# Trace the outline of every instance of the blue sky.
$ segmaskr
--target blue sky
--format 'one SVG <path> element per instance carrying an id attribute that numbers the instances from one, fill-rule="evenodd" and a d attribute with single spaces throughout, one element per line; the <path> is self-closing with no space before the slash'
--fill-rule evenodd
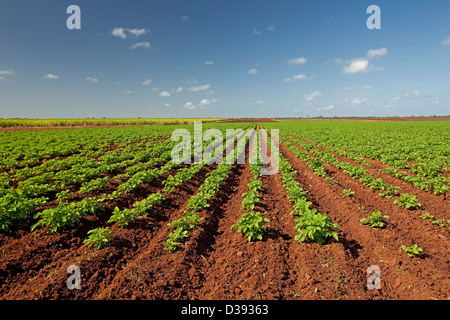
<path id="1" fill-rule="evenodd" d="M 449 115 L 450 109 L 450 1 L 428 1 L 365 1 L 361 0 L 271 1 L 168 0 L 160 1 L 47 1 L 0 0 L 0 117 L 58 118 L 111 117 L 249 117 L 370 116 Z M 381 10 L 381 30 L 369 30 L 366 25 L 368 5 L 377 4 Z M 81 8 L 81 30 L 67 30 L 67 7 L 74 4 Z"/>

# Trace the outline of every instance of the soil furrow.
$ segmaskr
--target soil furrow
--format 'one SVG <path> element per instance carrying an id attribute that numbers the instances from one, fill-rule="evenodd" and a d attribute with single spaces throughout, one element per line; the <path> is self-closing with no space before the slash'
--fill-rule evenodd
<path id="1" fill-rule="evenodd" d="M 334 155 L 339 161 L 346 162 L 356 166 L 361 166 L 366 169 L 368 173 L 372 175 L 375 179 L 380 178 L 390 185 L 399 186 L 399 192 L 402 193 L 414 194 L 418 197 L 419 201 L 422 205 L 421 209 L 429 212 L 434 215 L 438 219 L 446 219 L 450 218 L 450 202 L 446 195 L 436 195 L 431 192 L 422 190 L 421 189 L 398 178 L 393 177 L 386 173 L 379 172 L 380 169 L 393 168 L 378 161 L 371 159 L 364 159 L 368 162 L 372 164 L 372 167 L 366 166 L 346 157 L 317 146 L 313 146 L 319 150 L 322 150 Z M 301 149 L 304 149 L 291 139 L 286 139 Z M 317 157 L 317 156 L 308 151 L 311 157 Z"/>
<path id="2" fill-rule="evenodd" d="M 171 218 L 174 211 L 184 206 L 190 197 L 204 181 L 206 174 L 212 170 L 212 166 L 205 166 L 190 182 L 179 185 L 174 193 L 170 194 L 162 204 L 154 208 L 147 217 L 141 217 L 125 228 L 115 226 L 111 226 L 111 230 L 116 233 L 111 245 L 99 252 L 82 244 L 88 230 L 106 222 L 110 214 L 106 212 L 99 216 L 90 216 L 85 218 L 77 229 L 64 231 L 53 235 L 44 235 L 43 230 L 38 230 L 43 238 L 35 240 L 29 233 L 28 240 L 30 249 L 29 254 L 40 258 L 28 258 L 33 263 L 18 270 L 18 277 L 14 278 L 8 275 L 14 268 L 5 266 L 6 277 L 7 281 L 2 287 L 3 297 L 8 298 L 82 298 L 95 298 L 95 294 L 100 291 L 112 281 L 114 277 L 129 260 L 133 260 L 139 253 L 152 239 Z M 64 271 L 71 264 L 75 264 L 81 267 L 83 290 L 68 290 L 65 283 L 67 276 Z M 33 247 L 33 243 L 38 243 L 42 251 L 36 251 Z M 8 263 L 14 263 L 16 259 L 12 254 L 8 259 Z M 149 185 L 150 194 L 157 191 Z M 115 206 L 111 206 L 107 211 L 111 212 Z M 21 250 L 13 250 L 14 254 Z M 47 276 L 53 272 L 53 276 Z"/>
<path id="3" fill-rule="evenodd" d="M 426 299 L 433 297 L 438 298 L 446 297 L 444 292 L 448 292 L 448 257 L 438 257 L 443 251 L 431 249 L 437 245 L 432 241 L 426 241 L 426 247 L 432 257 L 421 259 L 410 259 L 399 248 L 402 241 L 411 241 L 419 236 L 419 233 L 410 234 L 412 230 L 422 229 L 420 224 L 410 225 L 408 231 L 403 232 L 406 238 L 399 238 L 398 232 L 402 229 L 394 230 L 390 228 L 379 230 L 373 230 L 369 227 L 361 225 L 359 221 L 363 216 L 357 208 L 360 204 L 356 201 L 341 197 L 342 187 L 330 184 L 317 176 L 304 162 L 299 159 L 284 145 L 280 144 L 281 151 L 289 160 L 295 169 L 299 171 L 299 180 L 305 189 L 309 191 L 308 197 L 320 212 L 327 214 L 341 226 L 340 236 L 346 239 L 344 243 L 353 254 L 356 260 L 359 260 L 361 265 L 378 265 L 384 275 L 383 280 L 385 284 L 383 291 L 383 298 L 394 298 L 418 295 Z M 367 201 L 367 209 L 377 208 L 385 214 L 392 215 L 392 211 L 396 209 L 390 206 L 384 211 L 384 206 L 380 208 L 380 201 L 374 202 L 373 190 L 364 190 L 363 186 L 352 183 L 351 178 L 340 177 L 339 181 L 346 186 L 350 186 Z M 392 224 L 400 223 L 403 219 L 399 218 L 393 221 L 389 219 Z M 429 262 L 433 260 L 440 260 L 440 263 Z M 429 281 L 432 273 L 435 279 Z M 433 284 L 440 289 L 432 288 Z M 421 273 L 427 275 L 422 278 Z M 413 243 L 404 243 L 409 246 Z"/>

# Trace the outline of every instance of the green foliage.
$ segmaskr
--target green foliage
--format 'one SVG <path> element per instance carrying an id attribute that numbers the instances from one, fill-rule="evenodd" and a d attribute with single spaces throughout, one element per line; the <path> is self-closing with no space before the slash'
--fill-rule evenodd
<path id="1" fill-rule="evenodd" d="M 216 170 L 209 173 L 203 184 L 199 189 L 196 195 L 192 196 L 189 200 L 187 206 L 187 210 L 183 216 L 176 220 L 168 224 L 168 226 L 176 229 L 168 235 L 165 246 L 165 250 L 172 252 L 176 250 L 179 244 L 181 244 L 188 236 L 188 230 L 193 228 L 203 220 L 197 213 L 203 209 L 209 207 L 208 201 L 214 196 L 225 178 L 227 177 L 231 169 L 231 165 L 225 164 L 220 164 Z"/>
<path id="2" fill-rule="evenodd" d="M 256 204 L 260 199 L 257 192 L 255 191 L 248 191 L 250 192 L 243 193 L 244 198 L 242 201 L 242 208 L 246 211 L 250 211 L 254 209 Z"/>
<path id="3" fill-rule="evenodd" d="M 191 211 L 185 211 L 185 215 L 167 225 L 175 229 L 180 228 L 180 227 L 186 230 L 194 228 L 200 222 L 205 219 L 201 217 L 198 214 Z"/>
<path id="4" fill-rule="evenodd" d="M 177 174 L 175 176 L 171 175 L 164 181 L 163 182 L 164 187 L 164 191 L 169 193 L 173 192 L 175 187 L 179 185 L 180 183 L 191 180 L 193 175 L 200 171 L 200 170 L 203 166 L 203 164 L 192 164 L 190 168 L 185 168 L 178 170 Z"/>
<path id="5" fill-rule="evenodd" d="M 371 189 L 376 190 L 385 190 L 387 185 L 381 178 L 376 178 L 378 179 L 373 179 L 368 185 Z"/>
<path id="6" fill-rule="evenodd" d="M 65 201 L 63 200 L 68 200 L 69 198 L 69 194 L 71 194 L 70 190 L 68 188 L 67 190 L 63 190 L 56 194 L 56 199 L 60 202 Z"/>
<path id="7" fill-rule="evenodd" d="M 352 195 L 356 193 L 350 189 L 344 189 L 342 193 L 342 196 L 345 197 L 350 197 Z"/>
<path id="8" fill-rule="evenodd" d="M 405 251 L 410 258 L 421 255 L 423 251 L 423 249 L 419 247 L 418 246 L 417 244 L 413 244 L 411 247 L 407 247 L 404 245 L 401 246 L 401 250 Z"/>
<path id="9" fill-rule="evenodd" d="M 307 238 L 319 244 L 325 244 L 327 238 L 331 237 L 338 241 L 338 236 L 336 232 L 331 229 L 336 228 L 340 228 L 338 224 L 332 222 L 328 216 L 320 213 L 315 209 L 311 208 L 312 202 L 308 201 L 306 197 L 306 191 L 304 191 L 294 179 L 296 172 L 285 158 L 280 157 L 280 166 L 281 176 L 289 199 L 294 205 L 293 210 L 291 214 L 297 215 L 295 228 L 299 233 L 295 236 L 295 240 L 302 242 Z"/>
<path id="10" fill-rule="evenodd" d="M 264 223 L 265 224 L 270 220 L 267 218 L 263 218 L 260 212 L 255 212 L 251 211 L 243 214 L 242 216 L 231 228 L 237 229 L 237 231 L 243 233 L 247 237 L 248 241 L 258 240 L 262 240 L 265 229 Z"/>
<path id="11" fill-rule="evenodd" d="M 320 159 L 316 158 L 310 158 L 308 162 L 308 165 L 317 175 L 322 177 L 326 175 L 326 173 L 323 167 L 323 163 Z"/>
<path id="12" fill-rule="evenodd" d="M 91 180 L 92 181 L 82 183 L 82 185 L 79 191 L 80 194 L 89 193 L 90 193 L 95 190 L 103 187 L 107 182 L 109 178 L 107 176 L 103 178 L 99 178 Z"/>
<path id="13" fill-rule="evenodd" d="M 153 209 L 156 206 L 162 203 L 166 199 L 164 195 L 165 194 L 159 193 L 161 192 L 157 192 L 142 200 L 134 203 L 132 207 L 136 208 L 136 213 L 139 215 L 143 216 L 147 216 L 148 215 L 148 211 Z"/>
<path id="14" fill-rule="evenodd" d="M 174 252 L 177 248 L 184 240 L 185 239 L 189 237 L 188 235 L 188 231 L 180 227 L 180 228 L 175 229 L 172 233 L 170 233 L 167 240 L 165 244 L 165 250 L 170 252 Z"/>
<path id="15" fill-rule="evenodd" d="M 294 228 L 300 233 L 293 238 L 299 242 L 303 242 L 307 238 L 319 244 L 325 244 L 326 238 L 331 237 L 338 241 L 338 237 L 337 232 L 330 230 L 333 228 L 339 228 L 338 224 L 331 222 L 330 218 L 324 214 L 316 213 L 309 213 L 297 217 L 296 220 L 297 224 Z"/>
<path id="16" fill-rule="evenodd" d="M 109 227 L 98 227 L 98 228 L 88 231 L 89 236 L 88 238 L 84 240 L 84 243 L 95 248 L 96 249 L 100 249 L 105 247 L 110 244 L 110 242 L 115 234 L 107 228 Z"/>
<path id="17" fill-rule="evenodd" d="M 435 225 L 440 226 L 438 227 L 448 228 L 446 229 L 450 231 L 450 219 L 440 219 L 432 221 L 432 224 Z"/>
<path id="18" fill-rule="evenodd" d="M 361 219 L 360 222 L 367 224 L 373 228 L 380 228 L 384 227 L 384 224 L 383 219 L 387 219 L 390 217 L 386 215 L 383 216 L 381 212 L 379 210 L 375 210 L 372 214 L 372 215 L 366 218 Z"/>
<path id="19" fill-rule="evenodd" d="M 421 207 L 421 205 L 418 201 L 417 197 L 413 195 L 409 194 L 401 194 L 399 199 L 394 200 L 394 204 L 395 204 L 401 207 L 404 207 L 409 210 L 415 210 Z"/>
<path id="20" fill-rule="evenodd" d="M 108 221 L 108 223 L 117 223 L 118 226 L 124 227 L 128 225 L 131 222 L 135 221 L 137 213 L 137 210 L 133 209 L 125 209 L 121 210 L 117 207 L 114 208 L 113 214 Z"/>
<path id="21" fill-rule="evenodd" d="M 61 203 L 55 208 L 46 209 L 41 212 L 36 213 L 33 218 L 35 219 L 40 218 L 31 228 L 32 231 L 39 227 L 48 227 L 47 233 L 51 234 L 54 233 L 60 229 L 66 229 L 74 226 L 77 221 L 79 220 L 81 215 L 90 215 L 95 214 L 96 211 L 104 209 L 103 205 L 97 200 L 93 198 L 85 198 L 80 201 L 67 204 Z"/>
<path id="22" fill-rule="evenodd" d="M 200 191 L 200 192 L 190 198 L 187 205 L 187 208 L 195 211 L 199 211 L 210 206 L 208 203 L 209 199 L 204 193 Z"/>
<path id="23" fill-rule="evenodd" d="M 344 172 L 349 174 L 352 178 L 358 179 L 364 176 L 367 172 L 363 167 L 357 166 L 348 166 L 350 167 L 343 170 Z"/>
<path id="24" fill-rule="evenodd" d="M 9 231 L 15 220 L 28 220 L 30 216 L 35 210 L 37 207 L 42 206 L 47 203 L 48 198 L 41 197 L 41 198 L 30 199 L 25 196 L 20 190 L 13 190 L 9 189 L 4 196 L 0 198 L 0 230 L 7 232 Z"/>
<path id="25" fill-rule="evenodd" d="M 165 250 L 172 252 L 176 250 L 179 244 L 183 242 L 185 238 L 188 238 L 188 230 L 192 229 L 205 218 L 200 217 L 197 213 L 190 211 L 186 211 L 185 215 L 167 225 L 175 229 L 173 232 L 168 235 L 165 246 Z"/>
<path id="26" fill-rule="evenodd" d="M 80 216 L 80 212 L 76 208 L 74 203 L 67 205 L 60 203 L 58 207 L 50 209 L 46 209 L 34 215 L 34 219 L 40 218 L 37 223 L 34 224 L 31 229 L 32 231 L 38 227 L 43 227 L 48 226 L 47 233 L 51 234 L 55 233 L 58 229 L 66 229 L 74 226 L 75 222 L 79 220 Z"/>
<path id="27" fill-rule="evenodd" d="M 398 191 L 399 187 L 397 186 L 389 185 L 385 185 L 384 191 L 382 191 L 379 195 L 389 199 L 393 197 L 398 195 L 399 193 Z"/>
<path id="28" fill-rule="evenodd" d="M 422 220 L 429 219 L 433 220 L 434 218 L 435 217 L 428 212 L 425 212 L 425 213 L 420 216 L 420 217 Z"/>

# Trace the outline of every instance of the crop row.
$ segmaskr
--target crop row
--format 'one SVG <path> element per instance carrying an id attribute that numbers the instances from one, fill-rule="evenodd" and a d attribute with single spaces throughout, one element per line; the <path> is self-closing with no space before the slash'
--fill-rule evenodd
<path id="1" fill-rule="evenodd" d="M 430 191 L 437 195 L 445 195 L 450 188 L 447 184 L 450 184 L 450 177 L 445 177 L 441 175 L 444 172 L 433 162 L 431 161 L 424 164 L 413 164 L 413 168 L 412 171 L 414 175 L 401 170 L 397 168 L 392 168 L 380 169 L 379 171 L 400 179 L 425 191 Z M 314 152 L 315 146 L 316 145 L 330 152 L 334 152 L 353 160 L 366 166 L 371 167 L 371 164 L 363 159 L 362 157 L 349 152 L 347 152 L 335 147 L 326 146 L 322 143 L 315 143 L 309 140 L 305 140 L 290 134 L 288 138 L 291 138 L 302 141 L 302 147 L 309 151 Z"/>
<path id="2" fill-rule="evenodd" d="M 300 242 L 304 242 L 307 238 L 319 244 L 324 244 L 329 237 L 334 238 L 337 242 L 338 238 L 337 232 L 333 230 L 339 228 L 338 224 L 332 222 L 328 216 L 317 211 L 317 209 L 312 208 L 312 202 L 307 199 L 307 191 L 301 188 L 299 184 L 295 179 L 297 171 L 293 169 L 289 161 L 280 154 L 279 165 L 279 169 L 281 173 L 281 178 L 289 200 L 293 205 L 293 211 L 290 213 L 295 216 L 296 225 L 295 228 L 298 232 L 294 239 Z"/>
<path id="3" fill-rule="evenodd" d="M 249 241 L 258 240 L 262 240 L 265 230 L 265 224 L 269 222 L 269 218 L 263 218 L 261 212 L 254 210 L 257 203 L 260 201 L 259 192 L 263 191 L 261 177 L 262 164 L 258 156 L 256 159 L 256 163 L 249 163 L 250 168 L 251 178 L 247 185 L 247 192 L 243 193 L 242 208 L 245 212 L 239 220 L 232 227 L 243 234 Z M 256 148 L 252 151 L 259 155 L 259 144 L 255 144 Z"/>
<path id="4" fill-rule="evenodd" d="M 170 252 L 175 251 L 181 243 L 185 241 L 189 236 L 189 231 L 197 226 L 204 218 L 199 216 L 199 212 L 209 207 L 209 201 L 217 192 L 230 172 L 233 165 L 225 163 L 220 163 L 217 168 L 217 169 L 209 173 L 203 184 L 201 185 L 196 194 L 189 199 L 185 210 L 180 218 L 167 225 L 175 230 L 169 234 L 165 245 L 165 249 Z M 235 138 L 237 141 L 236 146 L 243 145 L 239 143 L 241 139 L 245 139 L 246 135 L 244 131 L 239 131 L 230 136 L 226 136 L 223 150 L 230 150 L 234 145 Z M 241 155 L 240 152 L 245 152 L 245 150 L 238 150 L 234 155 L 235 160 Z M 247 140 L 244 140 L 244 147 Z"/>

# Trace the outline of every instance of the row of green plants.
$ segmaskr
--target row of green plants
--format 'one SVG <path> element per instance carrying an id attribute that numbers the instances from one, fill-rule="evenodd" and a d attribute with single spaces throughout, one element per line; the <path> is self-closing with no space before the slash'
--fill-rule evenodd
<path id="1" fill-rule="evenodd" d="M 104 150 L 108 150 L 111 145 L 115 145 L 124 151 L 128 150 L 132 152 L 136 151 L 132 145 L 140 143 L 143 140 L 149 141 L 154 145 L 159 137 L 169 137 L 172 131 L 176 126 L 172 127 L 168 126 L 155 126 L 151 127 L 130 127 L 77 129 L 75 130 L 46 130 L 26 131 L 4 132 L 0 132 L 0 171 L 10 168 L 16 168 L 38 166 L 42 163 L 57 157 L 64 157 L 79 154 L 96 155 L 101 156 L 105 155 Z"/>
<path id="2" fill-rule="evenodd" d="M 445 228 L 449 231 L 450 231 L 450 219 L 435 219 L 435 217 L 428 212 L 423 213 L 420 217 L 422 220 L 431 221 L 432 224 L 440 227 Z"/>
<path id="3" fill-rule="evenodd" d="M 288 140 L 283 136 L 281 138 L 281 142 L 287 147 L 300 159 L 306 162 L 309 168 L 314 171 L 317 175 L 321 177 L 325 177 L 326 176 L 326 172 L 324 168 L 324 163 L 319 158 L 311 157 L 307 151 L 299 148 L 297 148 Z"/>
<path id="4" fill-rule="evenodd" d="M 99 211 L 104 210 L 105 202 L 119 198 L 123 194 L 131 191 L 129 187 L 131 185 L 128 181 L 118 186 L 118 190 L 114 191 L 110 194 L 102 194 L 96 197 L 86 197 L 81 200 L 67 203 L 62 201 L 58 203 L 57 207 L 45 209 L 34 214 L 33 219 L 38 221 L 32 225 L 31 230 L 35 230 L 36 228 L 47 227 L 47 232 L 51 234 L 59 230 L 74 227 L 77 221 L 83 216 L 88 215 L 92 215 Z M 169 162 L 164 166 L 159 169 L 155 169 L 145 175 L 147 180 L 140 180 L 134 179 L 132 183 L 139 181 L 142 183 L 146 181 L 148 182 L 158 177 L 163 175 L 175 167 L 173 163 Z M 12 215 L 6 216 L 5 220 L 9 220 L 10 226 L 15 219 L 29 219 L 29 213 L 34 211 L 35 208 L 27 207 L 28 211 L 26 213 L 22 211 L 22 216 Z M 25 203 L 30 199 L 16 198 Z M 126 188 L 121 188 L 122 185 L 126 185 Z M 44 205 L 41 200 L 40 205 Z M 47 201 L 49 198 L 43 198 Z M 136 188 L 140 186 L 136 184 Z"/>
<path id="5" fill-rule="evenodd" d="M 407 173 L 396 168 L 387 168 L 378 170 L 383 173 L 386 173 L 396 178 L 398 178 L 425 191 L 430 191 L 437 195 L 445 195 L 450 188 L 448 185 L 450 184 L 450 178 L 441 176 L 435 176 L 428 178 L 424 175 L 418 175 L 414 176 Z"/>
<path id="6" fill-rule="evenodd" d="M 188 231 L 192 229 L 200 223 L 204 219 L 198 215 L 200 211 L 209 207 L 209 201 L 216 193 L 231 170 L 231 165 L 225 163 L 218 165 L 217 169 L 209 173 L 203 184 L 195 195 L 190 198 L 187 205 L 187 209 L 180 218 L 167 225 L 175 230 L 169 234 L 165 246 L 165 250 L 172 252 L 176 250 L 180 244 L 186 240 L 189 236 Z"/>
<path id="7" fill-rule="evenodd" d="M 304 146 L 302 145 L 303 148 L 308 151 L 314 148 L 320 147 L 328 151 L 330 151 L 346 157 L 356 162 L 364 165 L 370 167 L 372 166 L 370 162 L 368 162 L 361 156 L 353 152 L 350 152 L 346 150 L 339 148 L 335 146 L 329 146 L 319 142 L 315 141 L 312 139 L 304 139 L 300 137 L 288 134 L 283 131 L 283 136 L 289 139 L 293 139 L 297 142 L 303 142 Z"/>
<path id="8" fill-rule="evenodd" d="M 319 212 L 314 208 L 312 208 L 312 202 L 307 199 L 307 191 L 301 188 L 299 184 L 295 179 L 297 171 L 293 169 L 289 161 L 280 155 L 279 169 L 281 173 L 281 177 L 289 200 L 293 205 L 293 209 L 291 214 L 295 216 L 296 225 L 295 228 L 299 234 L 295 236 L 295 240 L 302 242 L 308 239 L 319 244 L 324 244 L 328 238 L 332 238 L 338 241 L 338 236 L 335 230 L 339 228 L 339 225 L 331 221 L 328 216 Z"/>
<path id="9" fill-rule="evenodd" d="M 196 194 L 189 199 L 185 210 L 180 218 L 169 223 L 168 226 L 174 230 L 168 234 L 164 249 L 169 252 L 173 252 L 177 250 L 178 246 L 184 242 L 189 236 L 189 231 L 195 228 L 204 218 L 200 217 L 199 213 L 210 206 L 209 201 L 217 192 L 224 181 L 231 171 L 232 165 L 225 162 L 218 165 L 217 169 L 209 173 L 208 174 L 205 180 L 198 190 Z M 223 147 L 224 151 L 234 147 L 235 140 L 240 141 L 243 136 L 245 140 L 246 134 L 245 130 L 240 132 L 226 135 Z M 235 161 L 238 156 L 238 152 L 234 154 Z M 198 143 L 200 142 L 193 141 L 193 143 Z"/>
<path id="10" fill-rule="evenodd" d="M 116 223 L 118 226 L 125 227 L 131 222 L 135 221 L 137 216 L 147 216 L 150 210 L 151 210 L 156 206 L 160 204 L 165 200 L 167 195 L 171 194 L 177 186 L 184 182 L 190 181 L 192 177 L 202 169 L 203 164 L 193 164 L 191 167 L 179 169 L 175 175 L 170 175 L 161 183 L 165 186 L 162 192 L 159 191 L 140 201 L 138 201 L 133 204 L 133 208 L 125 208 L 121 210 L 116 206 L 113 213 L 107 223 Z"/>
<path id="11" fill-rule="evenodd" d="M 433 160 L 431 160 L 426 163 L 418 164 L 414 163 L 411 167 L 411 170 L 414 175 L 396 168 L 392 168 L 380 169 L 379 171 L 400 179 L 423 190 L 432 192 L 437 195 L 445 195 L 449 189 L 450 178 L 442 176 L 442 166 L 437 163 Z M 312 149 L 317 148 L 314 144 L 330 152 L 334 152 L 364 165 L 371 168 L 371 164 L 363 159 L 360 155 L 337 148 L 334 146 L 328 146 L 322 143 L 317 143 L 311 140 L 307 141 L 299 137 L 285 134 L 285 135 L 292 139 L 303 141 L 305 150 L 312 151 Z"/>
<path id="12" fill-rule="evenodd" d="M 41 196 L 51 191 L 58 191 L 54 197 L 58 202 L 58 207 L 45 209 L 41 212 L 34 214 L 33 219 L 41 219 L 34 225 L 33 229 L 43 226 L 48 226 L 52 233 L 59 229 L 63 229 L 73 226 L 82 214 L 76 209 L 80 206 L 84 206 L 88 203 L 96 203 L 96 209 L 101 208 L 104 201 L 116 199 L 124 193 L 129 192 L 139 187 L 144 182 L 149 182 L 170 170 L 173 168 L 173 163 L 168 163 L 160 169 L 155 169 L 137 174 L 118 186 L 117 190 L 110 194 L 103 194 L 97 197 L 88 197 L 79 202 L 65 203 L 64 201 L 69 199 L 69 195 L 74 193 L 66 189 L 61 189 L 64 184 L 52 184 L 44 183 L 56 178 L 49 172 L 19 182 L 17 188 L 11 188 L 8 181 L 4 180 L 4 185 L 7 188 L 0 188 L 0 210 L 0 219 L 2 226 L 1 230 L 8 232 L 14 221 L 19 220 L 29 221 L 36 208 L 48 205 L 49 198 Z M 80 194 L 89 193 L 104 186 L 109 179 L 106 175 L 105 177 L 93 179 L 82 183 L 79 190 Z M 124 161 L 119 163 L 107 165 L 110 167 L 108 171 L 123 166 Z M 164 161 L 171 154 L 166 152 L 158 158 L 158 161 Z M 74 177 L 73 173 L 63 169 L 56 174 L 60 178 L 63 172 Z M 97 168 L 96 174 L 92 174 L 89 178 L 97 176 L 100 172 L 103 173 L 102 167 L 106 165 L 102 165 Z M 86 178 L 95 169 L 87 169 L 83 174 Z M 76 177 L 75 182 L 81 180 Z M 90 167 L 94 163 L 91 160 Z M 132 160 L 125 160 L 126 163 Z M 84 167 L 89 168 L 89 164 Z"/>
<path id="13" fill-rule="evenodd" d="M 237 222 L 231 228 L 236 230 L 244 235 L 249 241 L 262 240 L 266 229 L 264 225 L 270 221 L 268 218 L 263 217 L 260 211 L 255 211 L 255 206 L 260 200 L 259 193 L 263 191 L 261 176 L 262 163 L 258 157 L 256 163 L 250 165 L 251 178 L 247 185 L 247 192 L 243 193 L 242 208 L 245 212 Z M 256 154 L 259 154 L 259 144 L 256 148 Z"/>
<path id="14" fill-rule="evenodd" d="M 394 204 L 409 210 L 417 210 L 422 206 L 415 195 L 407 194 L 399 194 L 398 190 L 399 186 L 390 185 L 380 178 L 375 178 L 370 174 L 367 171 L 364 167 L 353 165 L 347 162 L 339 161 L 336 156 L 326 151 L 315 149 L 310 149 L 310 152 L 319 157 L 328 163 L 333 165 L 341 169 L 351 177 L 354 179 L 359 179 L 361 183 L 367 186 L 371 189 L 380 191 L 379 195 L 389 199 L 398 196 L 399 198 L 394 199 Z M 289 143 L 288 148 L 295 152 L 295 146 Z"/>
<path id="15" fill-rule="evenodd" d="M 447 192 L 450 179 L 444 175 L 450 170 L 450 161 L 448 156 L 450 152 L 448 122 L 436 123 L 429 122 L 389 123 L 359 123 L 329 122 L 327 123 L 302 123 L 301 128 L 292 123 L 283 123 L 278 126 L 281 130 L 292 135 L 301 137 L 305 140 L 314 141 L 314 145 L 342 154 L 340 150 L 380 161 L 389 166 L 393 167 L 392 173 L 404 177 L 406 182 L 413 184 L 422 189 L 441 195 Z M 408 169 L 409 172 L 403 171 L 398 169 Z M 365 165 L 368 163 L 359 162 Z M 351 156 L 347 156 L 358 161 Z"/>

